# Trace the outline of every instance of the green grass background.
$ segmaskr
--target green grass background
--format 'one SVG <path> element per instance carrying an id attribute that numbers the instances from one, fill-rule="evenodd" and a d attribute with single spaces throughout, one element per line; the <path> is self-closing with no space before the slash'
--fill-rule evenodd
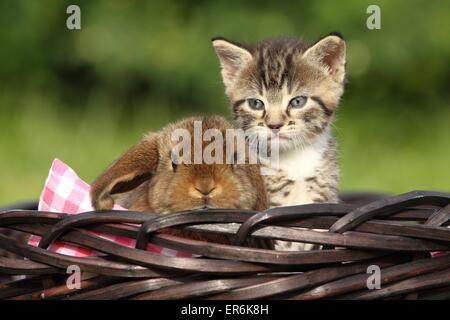
<path id="1" fill-rule="evenodd" d="M 73 167 L 82 178 L 90 182 L 114 159 L 149 130 L 156 130 L 169 122 L 192 114 L 222 114 L 231 118 L 220 77 L 218 63 L 209 41 L 211 37 L 219 34 L 233 39 L 250 41 L 278 35 L 300 36 L 312 40 L 331 31 L 342 31 L 348 46 L 348 82 L 334 128 L 340 144 L 341 190 L 369 190 L 399 193 L 415 189 L 429 189 L 450 191 L 450 68 L 450 1 L 298 1 L 294 2 L 252 1 L 147 1 L 15 1 L 5 0 L 0 3 L 0 182 L 0 204 L 38 197 L 53 158 L 59 158 Z M 82 9 L 82 31 L 70 31 L 65 28 L 66 6 L 77 3 Z M 369 4 L 377 4 L 381 7 L 382 29 L 371 31 L 366 28 L 366 9 Z"/>

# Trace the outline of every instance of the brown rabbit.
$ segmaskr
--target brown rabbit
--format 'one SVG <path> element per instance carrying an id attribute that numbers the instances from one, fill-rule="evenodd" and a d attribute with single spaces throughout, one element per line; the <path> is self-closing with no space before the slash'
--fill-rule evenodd
<path id="1" fill-rule="evenodd" d="M 206 129 L 218 129 L 225 137 L 225 130 L 234 128 L 223 117 L 213 117 L 191 117 L 169 125 L 158 132 L 146 134 L 142 141 L 130 149 L 118 159 L 101 175 L 92 183 L 91 194 L 92 204 L 95 209 L 111 209 L 115 203 L 112 195 L 127 192 L 123 195 L 114 197 L 119 204 L 131 210 L 159 213 L 168 213 L 203 208 L 226 208 L 264 210 L 268 208 L 268 198 L 262 177 L 259 172 L 259 164 L 176 164 L 172 161 L 171 152 L 178 141 L 172 141 L 171 134 L 176 129 L 186 129 L 192 138 L 192 146 L 195 140 L 194 133 L 194 121 L 201 121 L 201 130 L 202 136 Z M 202 152 L 208 144 L 203 141 L 201 145 Z M 223 155 L 226 155 L 225 143 L 223 143 Z M 191 161 L 194 155 L 191 151 Z M 198 239 L 202 237 L 193 237 Z"/>

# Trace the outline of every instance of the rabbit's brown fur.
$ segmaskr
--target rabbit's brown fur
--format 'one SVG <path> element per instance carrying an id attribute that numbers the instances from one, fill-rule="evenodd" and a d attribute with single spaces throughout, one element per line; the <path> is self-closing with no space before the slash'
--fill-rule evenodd
<path id="1" fill-rule="evenodd" d="M 173 169 L 171 155 L 171 150 L 178 143 L 171 140 L 171 133 L 176 129 L 187 129 L 194 138 L 194 121 L 202 121 L 202 133 L 211 128 L 219 129 L 225 138 L 225 131 L 233 128 L 223 117 L 215 117 L 192 117 L 169 125 L 158 132 L 147 134 L 140 143 L 134 146 L 112 164 L 103 174 L 98 177 L 92 185 L 91 192 L 92 204 L 95 209 L 112 209 L 114 202 L 113 194 L 124 193 L 117 202 L 130 210 L 159 213 L 166 213 L 197 209 L 205 207 L 212 208 L 226 208 L 264 210 L 268 208 L 268 199 L 263 180 L 259 172 L 259 165 L 253 164 L 179 164 Z M 190 238 L 202 239 L 200 236 L 189 234 Z M 202 142 L 202 152 L 206 146 L 210 142 Z M 226 156 L 225 142 L 223 148 L 223 155 Z M 207 191 L 212 191 L 206 196 Z"/>

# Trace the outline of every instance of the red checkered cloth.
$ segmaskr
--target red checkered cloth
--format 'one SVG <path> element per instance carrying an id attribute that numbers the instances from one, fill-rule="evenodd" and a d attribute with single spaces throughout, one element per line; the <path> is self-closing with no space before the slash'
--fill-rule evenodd
<path id="1" fill-rule="evenodd" d="M 40 197 L 39 206 L 39 211 L 57 212 L 61 212 L 69 214 L 76 214 L 94 210 L 92 206 L 89 193 L 90 187 L 87 183 L 80 179 L 74 171 L 67 165 L 56 158 L 52 164 L 44 188 Z M 59 241 L 56 241 L 50 245 L 49 250 L 55 252 L 66 255 L 80 257 L 96 256 L 103 255 L 100 252 L 87 248 Z M 135 247 L 135 240 L 127 237 L 111 235 L 103 233 L 91 231 L 91 233 L 100 237 L 128 247 Z M 149 244 L 147 250 L 153 252 L 169 256 L 184 257 L 192 257 L 192 254 L 178 251 L 151 244 Z M 37 246 L 41 238 L 33 234 L 28 243 L 33 246 Z M 114 209 L 119 210 L 127 210 L 115 204 Z"/>

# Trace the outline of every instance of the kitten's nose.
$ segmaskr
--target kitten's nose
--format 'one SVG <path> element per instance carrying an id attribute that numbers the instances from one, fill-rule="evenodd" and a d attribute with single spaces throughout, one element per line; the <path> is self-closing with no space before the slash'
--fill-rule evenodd
<path id="1" fill-rule="evenodd" d="M 275 131 L 279 130 L 283 125 L 283 123 L 276 123 L 274 124 L 270 123 L 266 125 L 271 129 Z"/>

